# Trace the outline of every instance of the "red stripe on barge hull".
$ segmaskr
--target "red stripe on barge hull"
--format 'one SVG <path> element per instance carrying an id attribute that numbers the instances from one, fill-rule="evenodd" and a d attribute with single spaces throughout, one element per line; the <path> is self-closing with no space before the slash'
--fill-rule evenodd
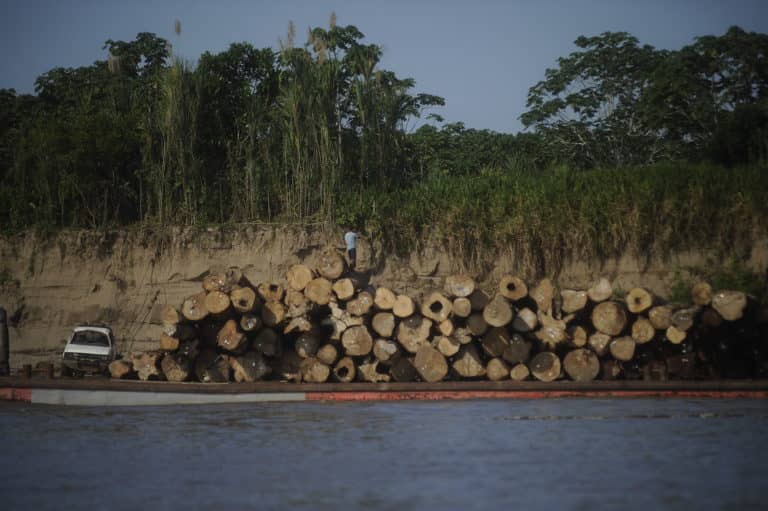
<path id="1" fill-rule="evenodd" d="M 736 398 L 759 399 L 768 399 L 768 391 L 671 391 L 638 390 L 572 391 L 468 391 L 380 391 L 306 392 L 306 401 L 361 401 L 440 400 L 495 399 L 539 399 L 562 398 L 645 398 L 651 397 L 668 398 L 698 398 L 731 399 Z"/>
<path id="2" fill-rule="evenodd" d="M 31 403 L 32 399 L 32 389 L 28 388 L 0 388 L 0 401 L 18 401 L 22 402 Z"/>

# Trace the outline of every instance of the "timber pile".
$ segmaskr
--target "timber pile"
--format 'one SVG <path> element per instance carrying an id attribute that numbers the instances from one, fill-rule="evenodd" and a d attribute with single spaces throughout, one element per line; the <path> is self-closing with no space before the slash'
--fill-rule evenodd
<path id="1" fill-rule="evenodd" d="M 602 278 L 587 290 L 557 289 L 548 278 L 532 284 L 512 275 L 505 275 L 494 290 L 480 290 L 471 276 L 462 274 L 446 277 L 443 287 L 416 299 L 383 287 L 364 287 L 358 275 L 347 271 L 342 257 L 331 251 L 324 254 L 317 269 L 295 264 L 280 282 L 250 283 L 238 268 L 210 269 L 199 293 L 189 297 L 178 307 L 165 306 L 159 352 L 133 354 L 109 367 L 114 378 L 166 379 L 170 381 L 249 382 L 266 379 L 300 382 L 396 382 L 470 379 L 551 381 L 565 378 L 580 382 L 598 379 L 644 379 L 742 377 L 764 376 L 768 371 L 766 349 L 762 340 L 768 316 L 751 298 L 738 291 L 714 290 L 706 282 L 693 286 L 690 305 L 665 303 L 644 288 L 635 288 L 617 297 L 609 280 Z"/>

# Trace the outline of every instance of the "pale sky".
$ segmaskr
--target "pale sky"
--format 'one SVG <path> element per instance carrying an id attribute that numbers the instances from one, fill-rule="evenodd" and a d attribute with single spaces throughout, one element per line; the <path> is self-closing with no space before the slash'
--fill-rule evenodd
<path id="1" fill-rule="evenodd" d="M 327 26 L 330 13 L 335 10 L 339 25 L 354 25 L 367 36 L 364 41 L 384 47 L 383 67 L 417 81 L 416 91 L 444 96 L 447 106 L 436 111 L 449 122 L 463 121 L 468 127 L 506 132 L 520 131 L 519 115 L 524 112 L 527 90 L 544 76 L 545 68 L 555 66 L 557 58 L 576 50 L 573 41 L 580 35 L 596 35 L 605 31 L 627 31 L 643 43 L 674 50 L 692 42 L 695 35 L 721 35 L 733 24 L 750 31 L 768 32 L 768 0 L 507 0 L 440 1 L 434 0 L 286 0 L 269 2 L 257 0 L 123 0 L 0 0 L 0 88 L 12 88 L 25 93 L 32 93 L 36 77 L 53 67 L 80 67 L 107 56 L 102 47 L 106 39 L 132 40 L 138 32 L 152 32 L 173 42 L 175 53 L 193 61 L 204 51 L 219 52 L 233 42 L 247 41 L 258 47 L 276 47 L 278 37 L 284 36 L 289 19 L 296 23 L 297 43 L 303 43 L 307 26 Z M 183 32 L 178 37 L 173 33 L 174 19 L 180 19 Z"/>

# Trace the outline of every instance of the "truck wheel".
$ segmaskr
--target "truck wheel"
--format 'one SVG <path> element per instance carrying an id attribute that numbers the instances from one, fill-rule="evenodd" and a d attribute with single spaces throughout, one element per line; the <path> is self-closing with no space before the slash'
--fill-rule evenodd
<path id="1" fill-rule="evenodd" d="M 61 377 L 63 378 L 67 378 L 71 377 L 71 370 L 66 366 L 62 366 L 61 369 Z"/>

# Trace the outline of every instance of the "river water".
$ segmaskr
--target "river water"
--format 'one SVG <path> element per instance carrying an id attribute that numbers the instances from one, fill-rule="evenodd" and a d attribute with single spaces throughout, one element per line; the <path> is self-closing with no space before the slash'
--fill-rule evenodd
<path id="1" fill-rule="evenodd" d="M 244 509 L 338 510 L 343 509 L 395 510 L 504 509 L 520 510 L 671 509 L 767 509 L 768 505 L 768 401 L 755 400 L 552 399 L 538 400 L 348 403 L 292 403 L 130 408 L 84 408 L 13 404 L 0 404 L 0 509 L 108 509 L 112 510 L 175 509 L 239 510 Z"/>

